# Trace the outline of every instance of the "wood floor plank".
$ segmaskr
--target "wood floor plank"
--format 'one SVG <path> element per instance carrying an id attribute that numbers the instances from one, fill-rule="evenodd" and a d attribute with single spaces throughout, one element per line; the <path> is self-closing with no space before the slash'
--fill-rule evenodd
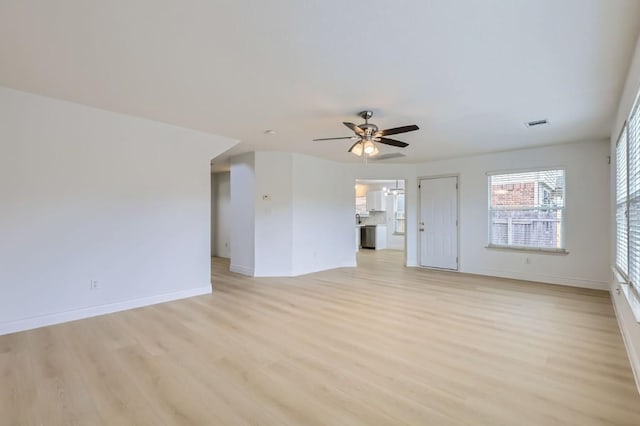
<path id="1" fill-rule="evenodd" d="M 0 337 L 0 425 L 134 424 L 173 425 L 247 424 L 276 425 L 376 424 L 491 425 L 640 425 L 640 402 L 608 292 L 403 267 L 401 253 L 388 250 L 360 252 L 358 268 L 344 268 L 292 278 L 251 278 L 228 272 L 228 260 L 212 258 L 212 294 Z"/>

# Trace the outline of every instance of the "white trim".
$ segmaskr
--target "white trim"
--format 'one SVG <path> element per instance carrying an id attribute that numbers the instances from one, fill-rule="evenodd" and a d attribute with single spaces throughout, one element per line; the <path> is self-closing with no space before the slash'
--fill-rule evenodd
<path id="1" fill-rule="evenodd" d="M 635 348 L 633 339 L 629 333 L 629 330 L 625 322 L 623 313 L 621 312 L 617 301 L 621 299 L 620 297 L 614 297 L 618 294 L 614 290 L 618 285 L 617 281 L 613 281 L 611 284 L 611 298 L 618 325 L 620 330 L 630 363 L 635 382 L 638 390 L 640 393 L 640 360 L 638 356 L 640 352 L 640 348 Z M 632 324 L 632 326 L 638 326 L 638 324 Z"/>
<path id="2" fill-rule="evenodd" d="M 615 288 L 616 294 L 623 293 L 626 299 L 629 308 L 635 319 L 637 323 L 640 323 L 640 300 L 634 290 L 624 277 L 622 273 L 618 270 L 617 266 L 610 266 L 614 276 L 614 280 L 612 282 Z"/>
<path id="3" fill-rule="evenodd" d="M 502 170 L 490 171 L 485 172 L 485 175 L 488 177 L 496 175 L 507 174 L 528 173 L 533 172 L 537 172 L 551 170 L 564 170 L 566 174 L 567 166 L 545 166 L 543 167 L 539 167 L 516 169 L 506 169 Z"/>
<path id="4" fill-rule="evenodd" d="M 545 167 L 517 170 L 493 171 L 486 172 L 487 180 L 487 242 L 486 248 L 505 248 L 522 249 L 522 246 L 506 245 L 499 245 L 492 243 L 492 232 L 493 230 L 492 211 L 526 210 L 539 210 L 541 211 L 554 210 L 562 212 L 561 227 L 561 241 L 562 247 L 557 249 L 552 249 L 557 251 L 561 254 L 568 254 L 566 248 L 566 235 L 567 219 L 566 215 L 567 195 L 567 167 L 563 166 L 558 166 L 554 167 Z M 548 207 L 541 206 L 530 208 L 494 208 L 492 196 L 492 178 L 496 176 L 505 175 L 543 172 L 548 171 L 563 171 L 563 202 L 562 206 Z M 548 249 L 539 247 L 526 247 L 532 249 L 549 250 Z"/>
<path id="5" fill-rule="evenodd" d="M 354 261 L 346 261 L 334 266 L 326 267 L 328 266 L 316 266 L 303 270 L 294 270 L 289 277 L 296 277 L 314 273 L 319 272 L 327 271 L 342 268 L 352 268 L 357 267 L 357 263 L 354 259 Z"/>
<path id="6" fill-rule="evenodd" d="M 254 269 L 236 265 L 230 265 L 230 271 L 236 273 L 238 273 L 244 275 L 253 277 L 255 275 L 255 271 Z"/>
<path id="7" fill-rule="evenodd" d="M 567 255 L 570 253 L 565 249 L 540 248 L 532 247 L 501 245 L 490 244 L 484 247 L 487 249 L 497 250 L 512 251 L 521 251 L 532 252 L 541 254 L 560 255 Z"/>
<path id="8" fill-rule="evenodd" d="M 0 323 L 0 335 L 23 331 L 66 322 L 112 313 L 146 306 L 192 297 L 212 293 L 212 289 L 211 285 L 201 287 L 135 299 L 73 310 L 49 314 Z"/>
<path id="9" fill-rule="evenodd" d="M 476 271 L 460 271 L 464 273 L 476 274 L 493 277 L 505 278 L 537 282 L 548 284 L 561 285 L 607 291 L 609 291 L 609 283 L 574 277 L 566 277 L 547 274 L 543 274 L 529 271 L 527 272 L 493 269 L 483 269 Z"/>

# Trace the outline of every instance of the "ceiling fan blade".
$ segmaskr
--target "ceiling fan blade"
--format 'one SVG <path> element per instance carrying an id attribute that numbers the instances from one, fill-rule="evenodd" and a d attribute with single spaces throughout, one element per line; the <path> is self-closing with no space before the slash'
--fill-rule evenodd
<path id="1" fill-rule="evenodd" d="M 416 125 L 407 125 L 409 126 L 405 126 L 394 128 L 383 130 L 376 132 L 376 136 L 385 136 L 403 133 L 412 131 L 419 130 L 419 127 Z"/>
<path id="2" fill-rule="evenodd" d="M 343 124 L 359 135 L 363 135 L 364 133 L 364 131 L 358 127 L 358 126 L 353 123 L 345 122 L 343 122 Z"/>
<path id="3" fill-rule="evenodd" d="M 355 137 L 353 136 L 347 136 L 349 137 L 344 137 L 328 138 L 324 138 L 314 139 L 311 141 L 319 141 L 332 140 L 349 139 L 355 139 Z"/>
<path id="4" fill-rule="evenodd" d="M 380 143 L 394 146 L 403 148 L 408 146 L 409 144 L 404 142 L 389 138 L 381 137 L 380 138 L 376 138 L 375 141 Z"/>

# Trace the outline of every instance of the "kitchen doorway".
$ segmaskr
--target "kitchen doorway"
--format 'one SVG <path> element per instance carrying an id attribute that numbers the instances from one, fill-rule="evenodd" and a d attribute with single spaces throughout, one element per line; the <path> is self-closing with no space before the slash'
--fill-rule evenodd
<path id="1" fill-rule="evenodd" d="M 404 179 L 357 179 L 355 183 L 355 249 L 358 255 L 372 256 L 376 254 L 388 258 L 398 258 L 398 262 L 404 262 L 405 258 L 406 234 L 406 212 L 405 191 L 406 183 Z"/>

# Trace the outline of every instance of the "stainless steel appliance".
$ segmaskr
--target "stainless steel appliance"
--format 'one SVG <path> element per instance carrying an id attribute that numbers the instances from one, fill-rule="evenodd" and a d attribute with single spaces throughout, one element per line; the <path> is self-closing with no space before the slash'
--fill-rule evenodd
<path id="1" fill-rule="evenodd" d="M 376 225 L 368 225 L 361 227 L 361 248 L 374 249 L 376 248 Z"/>

